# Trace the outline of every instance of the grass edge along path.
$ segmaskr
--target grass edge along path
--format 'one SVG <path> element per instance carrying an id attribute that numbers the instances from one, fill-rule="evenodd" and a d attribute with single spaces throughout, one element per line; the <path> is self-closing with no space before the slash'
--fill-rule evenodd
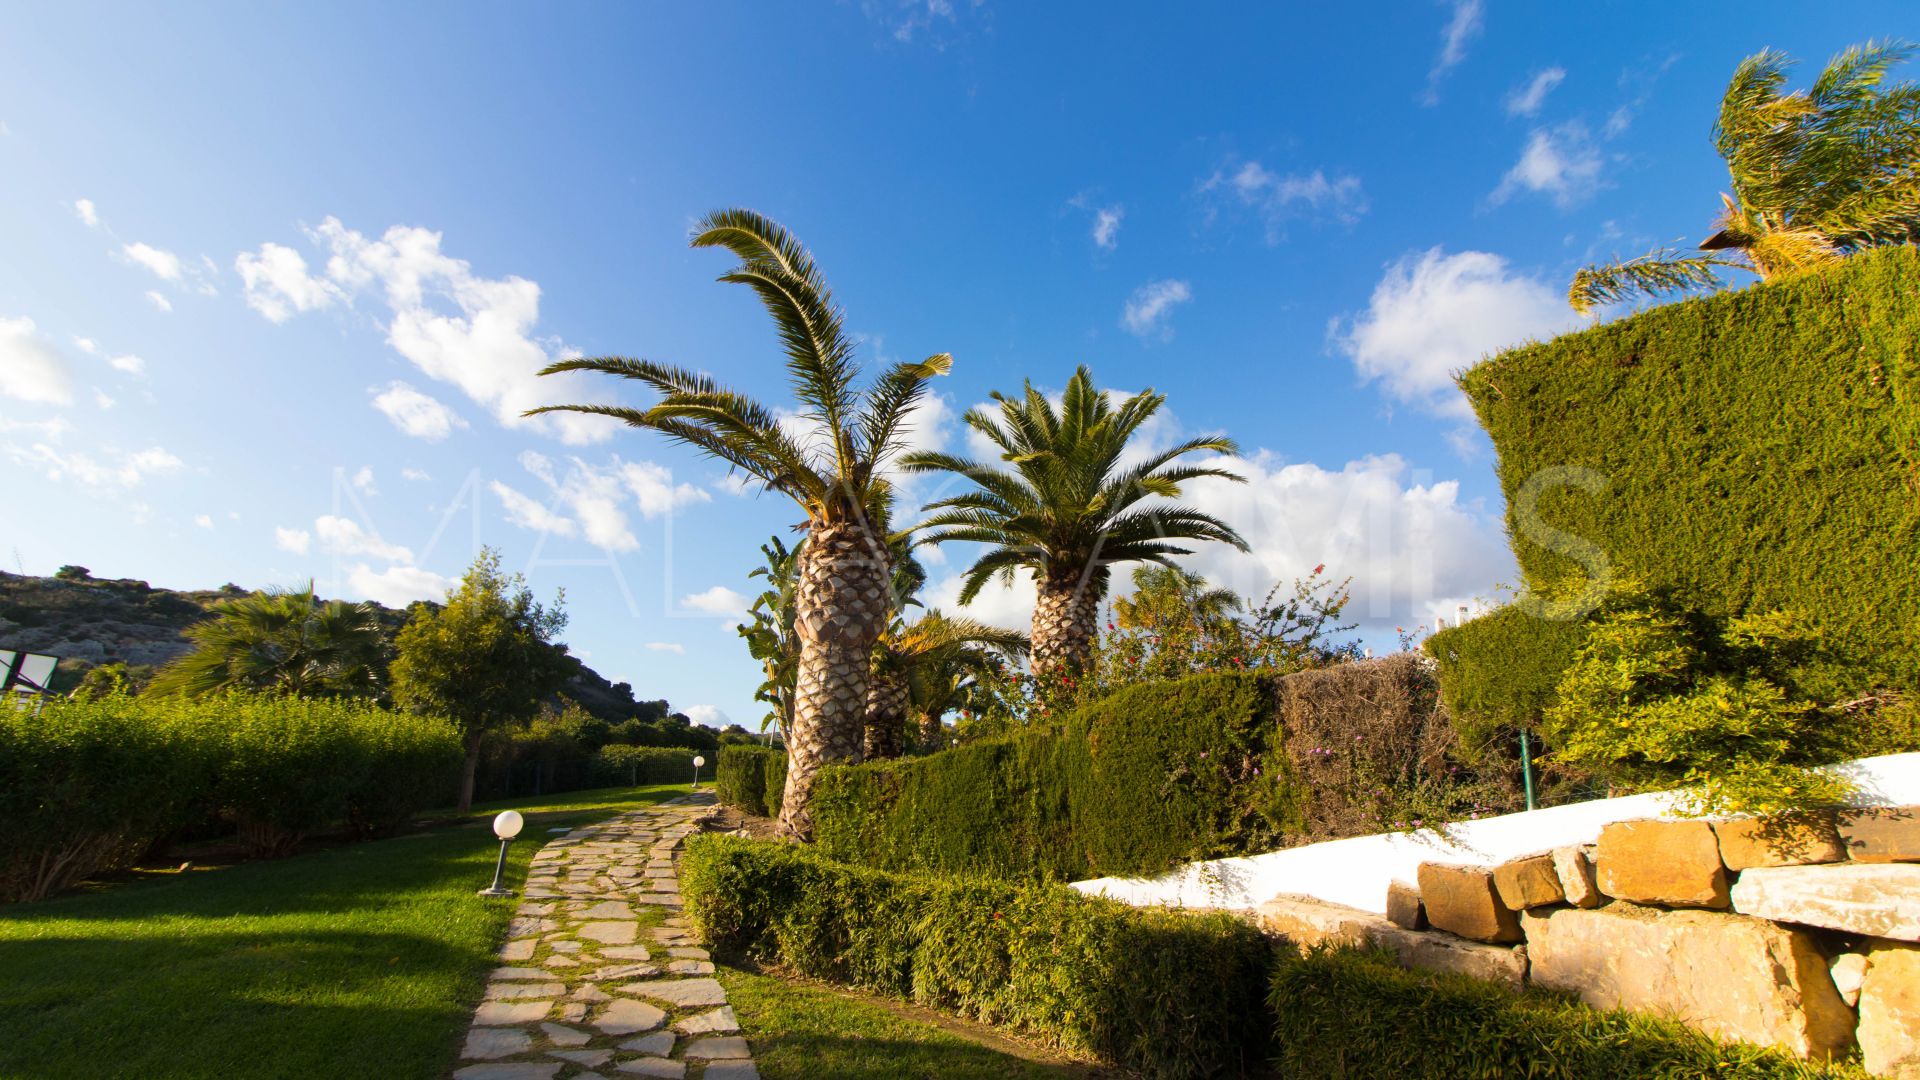
<path id="1" fill-rule="evenodd" d="M 528 820 L 521 839 L 510 847 L 508 884 L 517 887 L 550 829 L 588 824 L 683 793 L 685 784 L 583 792 L 476 807 L 469 819 L 387 839 L 0 909 L 0 1075 L 10 1080 L 122 1077 L 150 1080 L 299 1077 L 303 1080 L 435 1078 L 450 1072 L 516 901 L 480 899 L 474 892 L 489 883 L 498 846 L 484 824 L 498 809 L 520 808 Z"/>

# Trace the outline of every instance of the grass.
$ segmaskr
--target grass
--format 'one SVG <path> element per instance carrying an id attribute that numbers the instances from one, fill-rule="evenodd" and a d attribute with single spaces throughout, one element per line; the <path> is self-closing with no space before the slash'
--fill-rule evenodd
<path id="1" fill-rule="evenodd" d="M 846 1080 L 1039 1080 L 1116 1075 L 1066 1061 L 1032 1060 L 1052 1056 L 973 1029 L 976 1025 L 916 1018 L 908 1007 L 881 1003 L 849 991 L 721 966 L 718 973 L 750 1044 L 760 1073 L 765 1080 L 808 1080 L 827 1076 Z"/>
<path id="2" fill-rule="evenodd" d="M 512 806 L 527 814 L 526 840 L 510 847 L 509 883 L 523 881 L 527 862 L 552 827 L 580 825 L 682 793 L 685 784 L 574 793 L 476 807 L 468 819 L 396 838 L 208 871 L 150 876 L 141 883 L 0 910 L 0 1076 L 12 1080 L 54 1080 L 67 1077 L 214 1078 L 434 1078 L 448 1073 L 514 903 L 474 896 L 490 879 L 497 848 L 478 819 Z"/>

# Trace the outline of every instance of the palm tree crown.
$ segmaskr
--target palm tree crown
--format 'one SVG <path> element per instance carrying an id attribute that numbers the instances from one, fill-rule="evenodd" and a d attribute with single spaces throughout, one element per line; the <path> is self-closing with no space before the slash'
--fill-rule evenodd
<path id="1" fill-rule="evenodd" d="M 1781 93 L 1793 61 L 1779 51 L 1765 50 L 1741 62 L 1727 89 L 1713 133 L 1715 146 L 1728 165 L 1732 193 L 1724 196 L 1716 232 L 1699 246 L 1709 254 L 1687 256 L 1665 248 L 1634 260 L 1580 270 L 1569 288 L 1569 302 L 1579 311 L 1638 295 L 1657 295 L 1718 286 L 1718 270 L 1735 267 L 1767 278 L 1832 262 L 1867 247 L 1912 242 L 1920 232 L 1920 89 L 1909 83 L 1882 88 L 1886 71 L 1912 54 L 1911 46 L 1890 41 L 1850 48 L 1833 59 L 1808 90 Z"/>
<path id="2" fill-rule="evenodd" d="M 385 635 L 372 605 L 318 600 L 310 583 L 304 590 L 273 590 L 215 603 L 209 610 L 214 617 L 185 631 L 195 648 L 160 671 L 149 688 L 154 692 L 197 696 L 229 689 L 282 692 L 295 695 L 374 694 L 380 692 L 384 661 Z"/>
<path id="3" fill-rule="evenodd" d="M 1190 553 L 1179 541 L 1220 541 L 1245 550 L 1246 543 L 1229 525 L 1199 510 L 1159 501 L 1179 497 L 1182 483 L 1207 476 L 1242 482 L 1240 475 L 1216 466 L 1177 464 L 1178 459 L 1196 453 L 1236 454 L 1237 444 L 1222 435 L 1189 439 L 1127 467 L 1122 460 L 1130 441 L 1166 400 L 1150 390 L 1117 402 L 1094 387 L 1090 372 L 1082 365 L 1069 380 L 1059 410 L 1029 382 L 1021 398 L 994 395 L 999 417 L 982 408 L 968 411 L 963 421 L 998 447 L 1010 471 L 945 453 L 923 452 L 904 456 L 902 466 L 912 472 L 950 472 L 972 481 L 978 488 L 928 505 L 935 514 L 919 526 L 927 542 L 972 541 L 990 547 L 964 574 L 959 602 L 969 603 L 994 576 L 1010 581 L 1018 568 L 1033 571 L 1043 600 L 1036 609 L 1033 642 L 1036 664 L 1083 659 L 1098 600 L 1104 595 L 1111 565 L 1130 561 L 1172 565 L 1170 557 Z M 1055 604 L 1069 604 L 1071 626 L 1042 625 L 1065 615 Z"/>

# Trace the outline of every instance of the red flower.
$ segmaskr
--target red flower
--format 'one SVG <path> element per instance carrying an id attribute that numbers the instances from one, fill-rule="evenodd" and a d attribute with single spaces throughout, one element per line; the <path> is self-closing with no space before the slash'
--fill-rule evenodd
<path id="1" fill-rule="evenodd" d="M 1312 573 L 1312 574 L 1317 576 L 1325 570 L 1325 563 L 1317 564 Z"/>

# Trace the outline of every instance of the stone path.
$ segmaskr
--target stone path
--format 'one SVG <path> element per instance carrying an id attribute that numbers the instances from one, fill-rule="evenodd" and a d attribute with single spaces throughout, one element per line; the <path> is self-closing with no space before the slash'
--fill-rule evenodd
<path id="1" fill-rule="evenodd" d="M 547 844 L 534 856 L 520 906 L 463 1048 L 454 1080 L 614 1080 L 623 1076 L 671 1080 L 758 1080 L 759 1075 L 707 952 L 697 946 L 683 917 L 674 860 L 681 845 L 714 798 L 703 792 L 575 830 Z"/>

